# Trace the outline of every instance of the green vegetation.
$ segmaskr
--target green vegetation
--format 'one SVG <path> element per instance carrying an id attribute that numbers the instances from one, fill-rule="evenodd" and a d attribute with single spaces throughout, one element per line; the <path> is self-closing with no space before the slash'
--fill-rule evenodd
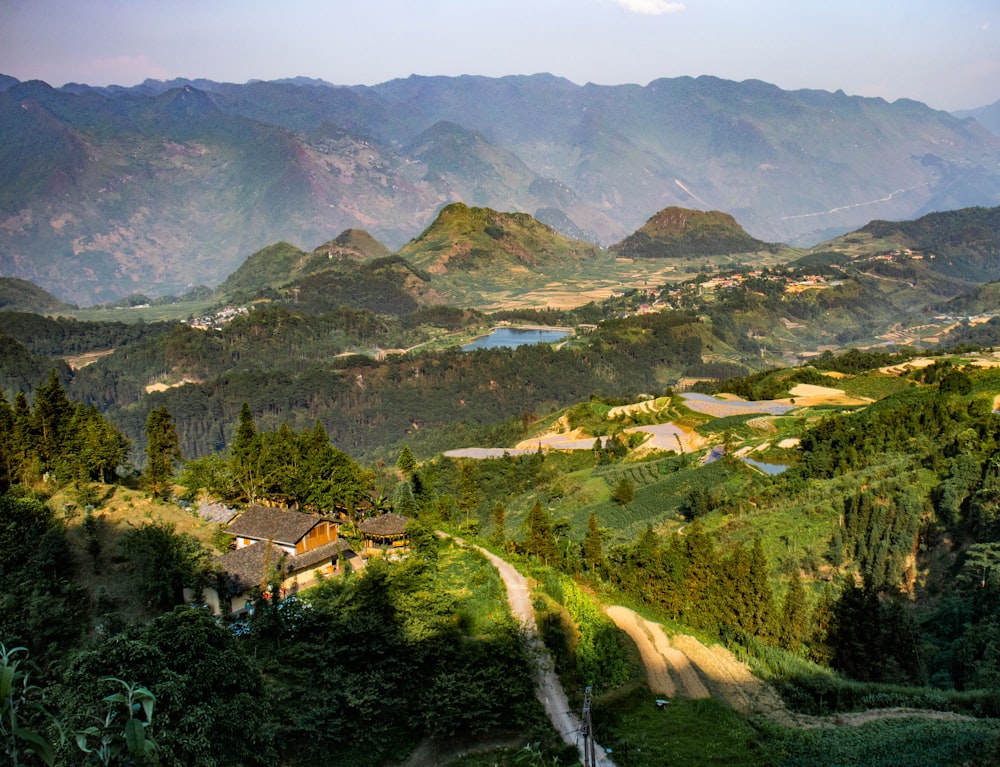
<path id="1" fill-rule="evenodd" d="M 1000 626 L 1000 424 L 993 410 L 1000 380 L 987 355 L 960 350 L 920 355 L 911 348 L 820 353 L 806 367 L 761 369 L 757 324 L 768 318 L 842 317 L 861 307 L 866 333 L 894 306 L 856 271 L 825 290 L 786 291 L 788 273 L 760 272 L 706 294 L 694 281 L 670 294 L 674 310 L 649 311 L 650 291 L 569 310 L 510 309 L 499 315 L 409 302 L 409 288 L 380 295 L 376 275 L 425 283 L 415 266 L 373 252 L 357 232 L 328 248 L 356 248 L 341 260 L 282 246 L 258 259 L 301 258 L 305 280 L 290 287 L 269 277 L 253 289 L 271 298 L 211 331 L 184 325 L 108 325 L 9 314 L 3 327 L 26 338 L 8 345 L 12 399 L 0 402 L 0 642 L 7 670 L 24 682 L 23 736 L 2 730 L 8 748 L 49 744 L 58 763 L 71 763 L 76 743 L 58 740 L 56 723 L 91 747 L 107 732 L 106 763 L 126 760 L 122 744 L 153 743 L 162 764 L 313 764 L 321 752 L 353 765 L 399 763 L 422 737 L 443 754 L 471 739 L 511 744 L 494 762 L 572 760 L 541 717 L 525 652 L 495 571 L 480 555 L 437 539 L 439 529 L 494 548 L 535 578 L 537 622 L 575 707 L 585 685 L 594 688 L 600 740 L 629 764 L 659 764 L 680 754 L 694 763 L 813 764 L 828 759 L 883 765 L 909 740 L 905 764 L 986 764 L 996 753 Z M 217 581 L 212 555 L 228 544 L 220 528 L 183 510 L 205 497 L 232 504 L 269 503 L 334 516 L 352 546 L 360 520 L 392 509 L 409 517 L 410 554 L 398 562 L 376 561 L 285 599 L 262 590 L 249 617 L 219 621 L 183 601 Z M 782 715 L 862 717 L 871 708 L 902 707 L 973 718 L 882 719 L 829 731 L 785 728 L 772 719 L 744 718 L 718 702 L 675 700 L 663 710 L 653 706 L 631 644 L 598 605 L 627 604 L 672 629 L 721 644 L 753 666 L 783 697 Z M 433 348 L 499 320 L 589 327 L 564 345 L 478 351 Z M 693 371 L 740 374 L 695 386 L 757 401 L 795 396 L 790 413 L 715 416 L 669 388 Z M 383 311 L 309 299 L 306 284 L 344 276 L 329 260 L 370 279 Z M 472 220 L 491 241 L 504 241 L 514 224 L 480 209 L 454 209 L 445 216 Z M 104 351 L 107 343 L 117 351 L 77 371 L 56 364 L 29 381 L 25 376 L 52 355 Z M 483 460 L 444 457 L 440 451 L 457 446 L 513 448 L 523 442 L 530 450 Z M 677 452 L 665 452 L 635 428 L 669 423 L 678 429 Z M 112 713 L 130 694 L 141 710 L 147 692 L 157 714 L 127 723 Z M 555 432 L 584 445 L 571 453 L 534 447 Z M 740 458 L 779 462 L 786 471 L 768 476 Z M 376 351 L 396 342 L 412 350 L 384 358 Z M 824 387 L 813 400 L 804 385 Z"/>
<path id="2" fill-rule="evenodd" d="M 686 258 L 730 254 L 748 253 L 777 248 L 750 236 L 742 229 L 733 217 L 719 211 L 706 212 L 670 207 L 658 212 L 640 229 L 612 247 L 612 251 L 623 258 Z"/>

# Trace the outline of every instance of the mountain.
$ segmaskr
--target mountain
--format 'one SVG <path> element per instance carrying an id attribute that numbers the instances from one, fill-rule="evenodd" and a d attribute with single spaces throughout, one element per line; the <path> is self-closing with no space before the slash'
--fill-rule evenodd
<path id="1" fill-rule="evenodd" d="M 461 203 L 454 203 L 443 208 L 433 223 L 417 237 L 405 245 L 399 253 L 417 266 L 433 274 L 498 270 L 537 269 L 554 266 L 564 267 L 571 265 L 583 256 L 594 256 L 599 249 L 589 243 L 569 239 L 526 213 L 501 213 L 487 208 L 469 207 Z"/>
<path id="2" fill-rule="evenodd" d="M 203 80 L 149 81 L 133 88 L 50 87 L 41 82 L 0 81 L 0 273 L 28 279 L 63 298 L 86 305 L 134 293 L 178 294 L 194 284 L 219 285 L 247 255 L 280 240 L 302 248 L 328 241 L 332 232 L 363 228 L 392 250 L 421 233 L 448 202 L 529 213 L 571 236 L 611 244 L 631 234 L 657 211 L 673 206 L 725 211 L 740 220 L 753 237 L 766 241 L 815 241 L 856 228 L 874 217 L 903 219 L 957 207 L 1000 204 L 1000 140 L 979 125 L 907 100 L 894 102 L 819 91 L 785 91 L 757 80 L 738 83 L 709 77 L 661 79 L 644 86 L 580 86 L 548 74 L 525 77 L 413 77 L 372 86 L 341 87 L 310 80 L 225 84 Z"/>
<path id="3" fill-rule="evenodd" d="M 656 213 L 641 229 L 610 248 L 617 256 L 631 258 L 674 258 L 749 253 L 773 248 L 769 244 L 752 237 L 730 215 L 717 211 L 706 212 L 675 207 L 670 207 Z"/>
<path id="4" fill-rule="evenodd" d="M 223 296 L 231 296 L 236 293 L 250 294 L 269 288 L 277 288 L 330 269 L 344 262 L 361 262 L 391 255 L 390 250 L 364 230 L 350 229 L 344 231 L 335 239 L 318 247 L 309 253 L 286 242 L 272 244 L 254 253 L 232 274 L 219 287 L 217 293 Z"/>
<path id="5" fill-rule="evenodd" d="M 1000 279 L 1000 207 L 975 207 L 931 213 L 911 221 L 873 221 L 858 230 L 819 245 L 814 250 L 847 253 L 855 257 L 887 256 L 892 253 L 908 256 L 910 260 L 923 261 L 928 268 L 940 274 L 941 278 L 980 284 Z"/>
<path id="6" fill-rule="evenodd" d="M 429 287 L 430 277 L 399 256 L 394 255 L 365 230 L 350 229 L 308 253 L 286 242 L 272 244 L 251 255 L 215 292 L 216 299 L 232 303 L 241 303 L 262 299 L 287 305 L 299 312 L 317 313 L 335 311 L 343 307 L 365 310 L 383 315 L 402 315 L 415 311 L 421 304 L 438 302 L 438 295 Z"/>
<path id="7" fill-rule="evenodd" d="M 12 311 L 42 313 L 71 307 L 46 291 L 31 283 L 17 278 L 0 277 L 0 311 Z"/>
<path id="8" fill-rule="evenodd" d="M 1000 100 L 990 105 L 970 110 L 964 110 L 953 113 L 961 119 L 973 118 L 980 124 L 996 136 L 1000 136 Z"/>

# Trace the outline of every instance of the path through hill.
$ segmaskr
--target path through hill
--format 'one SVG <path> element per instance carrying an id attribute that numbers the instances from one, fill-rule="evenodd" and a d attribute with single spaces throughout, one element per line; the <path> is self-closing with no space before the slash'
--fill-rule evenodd
<path id="1" fill-rule="evenodd" d="M 483 548 L 475 546 L 496 568 L 505 584 L 512 613 L 515 619 L 521 623 L 528 638 L 529 652 L 534 660 L 534 673 L 536 692 L 556 730 L 567 744 L 574 745 L 579 750 L 582 763 L 587 764 L 587 757 L 583 749 L 583 740 L 580 736 L 582 723 L 570 709 L 567 697 L 555 670 L 552 658 L 538 634 L 536 621 L 527 580 L 509 563 Z M 601 747 L 597 745 L 595 767 L 615 767 L 613 763 Z"/>
<path id="2" fill-rule="evenodd" d="M 588 762 L 588 755 L 584 753 L 584 742 L 581 736 L 582 722 L 570 709 L 567 697 L 556 672 L 552 658 L 538 634 L 537 625 L 527 580 L 509 563 L 484 548 L 467 543 L 462 539 L 437 530 L 438 537 L 452 540 L 460 546 L 468 546 L 482 553 L 497 570 L 505 585 L 512 615 L 522 626 L 529 645 L 528 651 L 533 661 L 533 671 L 536 693 L 555 729 L 566 743 L 577 748 L 582 764 L 591 764 L 595 767 L 616 767 L 603 748 L 595 744 L 594 761 Z"/>
<path id="3" fill-rule="evenodd" d="M 667 638 L 660 625 L 645 619 L 630 609 L 612 605 L 605 610 L 617 626 L 635 642 L 647 671 L 648 683 L 653 694 L 668 697 L 695 698 L 718 697 L 742 715 L 762 715 L 783 726 L 806 729 L 845 726 L 859 726 L 874 720 L 913 717 L 942 720 L 968 720 L 972 718 L 949 712 L 902 708 L 882 709 L 822 716 L 810 716 L 789 711 L 775 691 L 752 674 L 748 668 L 723 647 L 716 645 L 709 648 L 692 636 L 680 635 Z"/>

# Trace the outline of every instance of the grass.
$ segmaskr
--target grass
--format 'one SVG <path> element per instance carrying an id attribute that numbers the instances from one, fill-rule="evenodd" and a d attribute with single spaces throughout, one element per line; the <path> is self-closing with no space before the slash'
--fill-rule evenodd
<path id="1" fill-rule="evenodd" d="M 595 703 L 593 717 L 596 737 L 601 746 L 611 749 L 611 757 L 619 767 L 662 767 L 666 765 L 684 765 L 688 767 L 729 767 L 736 765 L 751 767 L 778 765 L 777 754 L 766 733 L 762 733 L 724 704 L 711 698 L 694 700 L 675 699 L 662 710 L 655 705 L 655 698 L 645 685 L 637 685 L 619 698 Z"/>
<path id="2" fill-rule="evenodd" d="M 118 486 L 96 486 L 102 499 L 92 513 L 96 521 L 97 539 L 100 545 L 99 554 L 96 561 L 90 552 L 83 526 L 85 513 L 75 501 L 69 487 L 61 489 L 49 498 L 48 505 L 65 519 L 67 537 L 77 563 L 75 578 L 93 596 L 102 595 L 106 603 L 110 599 L 126 621 L 146 619 L 147 615 L 144 607 L 129 588 L 129 579 L 121 576 L 128 565 L 119 554 L 122 538 L 128 529 L 159 521 L 173 526 L 176 533 L 190 535 L 196 539 L 209 551 L 215 551 L 213 543 L 219 526 L 173 504 L 151 499 L 146 493 Z"/>
<path id="3" fill-rule="evenodd" d="M 67 316 L 81 321 L 134 323 L 181 320 L 202 315 L 209 309 L 219 304 L 219 299 L 205 299 L 197 301 L 190 301 L 142 307 L 120 307 L 116 308 L 94 307 L 60 311 L 53 313 L 59 316 Z"/>
<path id="4" fill-rule="evenodd" d="M 781 754 L 781 767 L 919 767 L 949 767 L 972 764 L 975 758 L 982 764 L 996 763 L 988 754 L 996 745 L 997 732 L 995 723 L 983 721 L 931 721 L 916 719 L 884 719 L 872 721 L 857 727 L 805 730 L 783 730 L 775 728 L 770 741 L 773 749 Z"/>
<path id="5" fill-rule="evenodd" d="M 858 397 L 865 397 L 876 400 L 882 399 L 912 386 L 912 382 L 904 377 L 887 375 L 876 372 L 871 372 L 838 380 L 833 385 L 845 391 L 848 395 Z"/>

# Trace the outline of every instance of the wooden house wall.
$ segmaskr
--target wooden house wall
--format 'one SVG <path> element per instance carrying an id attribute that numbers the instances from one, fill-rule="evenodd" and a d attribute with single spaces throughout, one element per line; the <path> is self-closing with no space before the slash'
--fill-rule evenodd
<path id="1" fill-rule="evenodd" d="M 337 540 L 337 527 L 329 522 L 325 521 L 320 521 L 301 539 L 296 543 L 295 554 L 301 554 Z"/>

